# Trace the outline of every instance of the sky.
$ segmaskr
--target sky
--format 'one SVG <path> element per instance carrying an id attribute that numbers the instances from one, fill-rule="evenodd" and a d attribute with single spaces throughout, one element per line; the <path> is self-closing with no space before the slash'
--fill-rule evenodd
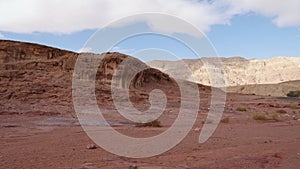
<path id="1" fill-rule="evenodd" d="M 185 58 L 193 58 L 216 55 L 223 57 L 241 56 L 250 59 L 254 58 L 265 59 L 280 56 L 289 56 L 300 57 L 300 0 L 294 0 L 209 0 L 174 0 L 170 1 L 162 0 L 68 0 L 61 1 L 55 0 L 50 1 L 46 0 L 0 0 L 0 39 L 5 39 L 32 42 L 74 51 L 97 52 L 88 46 L 94 37 L 107 41 L 117 33 L 113 31 L 136 30 L 142 30 L 153 31 L 161 36 L 146 34 L 128 38 L 111 47 L 111 51 L 117 51 L 138 57 L 145 61 L 155 60 L 153 59 L 173 60 Z M 216 52 L 202 52 L 201 56 L 196 54 L 187 46 L 171 37 L 181 37 L 190 42 L 196 43 L 203 48 L 212 48 Z M 155 13 L 166 14 L 184 21 L 191 25 L 186 27 L 177 26 L 179 22 L 159 17 L 131 17 L 132 15 L 145 14 Z M 196 28 L 201 34 L 195 33 L 191 27 Z M 202 41 L 209 44 L 207 47 Z"/>

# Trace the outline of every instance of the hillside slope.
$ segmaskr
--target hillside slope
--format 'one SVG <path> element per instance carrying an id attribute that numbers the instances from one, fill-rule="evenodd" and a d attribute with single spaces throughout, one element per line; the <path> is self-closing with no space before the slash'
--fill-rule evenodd
<path id="1" fill-rule="evenodd" d="M 223 67 L 224 76 L 226 80 L 226 85 L 229 86 L 247 85 L 256 84 L 274 84 L 289 81 L 300 80 L 300 57 L 278 57 L 270 59 L 262 60 L 257 60 L 255 59 L 249 60 L 239 57 L 234 57 L 232 58 L 220 58 L 220 62 L 222 63 Z M 195 82 L 206 85 L 211 85 L 206 69 L 201 59 L 187 59 L 189 60 L 175 61 L 153 61 L 146 63 L 149 65 L 171 75 L 176 78 L 177 77 L 188 77 L 188 75 L 181 76 L 180 72 L 181 71 L 180 62 L 185 63 L 189 68 L 193 78 Z M 210 64 L 206 66 L 214 67 L 213 59 L 207 58 L 203 58 Z"/>
<path id="2" fill-rule="evenodd" d="M 227 91 L 232 93 L 251 94 L 267 96 L 271 96 L 282 97 L 287 96 L 287 94 L 291 91 L 300 91 L 300 80 L 296 80 L 298 81 L 293 81 L 285 82 L 277 84 L 264 84 L 246 85 L 229 87 L 228 86 Z"/>
<path id="3" fill-rule="evenodd" d="M 0 113 L 18 113 L 61 114 L 73 114 L 74 112 L 72 101 L 72 78 L 76 61 L 79 54 L 42 45 L 4 40 L 0 40 Z M 131 61 L 130 69 L 134 70 L 140 67 L 147 68 L 138 74 L 131 82 L 130 87 L 133 90 L 146 90 L 160 85 L 177 86 L 174 82 L 168 75 L 163 73 L 158 70 L 149 67 L 141 61 L 124 54 L 118 53 L 106 53 L 101 55 L 91 54 L 86 54 L 86 57 L 101 57 L 102 61 L 98 68 L 96 79 L 96 92 L 101 104 L 105 104 L 107 101 L 111 101 L 110 95 L 110 86 L 114 71 L 125 58 Z M 144 94 L 144 98 L 147 99 L 146 94 Z M 105 96 L 100 94 L 105 92 Z"/>

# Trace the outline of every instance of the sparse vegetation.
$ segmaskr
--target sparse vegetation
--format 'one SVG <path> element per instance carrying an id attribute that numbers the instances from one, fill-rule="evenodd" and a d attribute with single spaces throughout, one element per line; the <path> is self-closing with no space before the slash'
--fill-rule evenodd
<path id="1" fill-rule="evenodd" d="M 300 97 L 300 91 L 290 91 L 287 95 L 287 97 Z"/>
<path id="2" fill-rule="evenodd" d="M 299 105 L 297 104 L 291 104 L 288 106 L 292 109 L 300 109 Z"/>
<path id="3" fill-rule="evenodd" d="M 279 110 L 275 111 L 280 114 L 287 114 L 287 111 L 281 109 Z"/>
<path id="4" fill-rule="evenodd" d="M 205 119 L 207 120 L 203 120 L 202 123 L 203 124 L 213 124 L 215 122 L 211 119 Z"/>
<path id="5" fill-rule="evenodd" d="M 161 127 L 161 125 L 160 121 L 156 119 L 157 120 L 150 121 L 152 122 L 142 123 L 136 123 L 136 125 L 134 126 L 139 127 Z"/>
<path id="6" fill-rule="evenodd" d="M 258 113 L 260 114 L 255 114 L 251 117 L 255 120 L 264 121 L 268 120 L 275 121 L 279 121 L 279 115 L 277 113 L 267 114 L 269 113 L 264 114 L 262 113 Z"/>
<path id="7" fill-rule="evenodd" d="M 248 110 L 244 107 L 237 107 L 236 110 L 239 111 L 246 111 Z"/>
<path id="8" fill-rule="evenodd" d="M 278 114 L 274 113 L 273 115 L 272 113 L 271 119 L 277 121 L 279 121 L 279 117 Z"/>
<path id="9" fill-rule="evenodd" d="M 229 117 L 226 117 L 222 119 L 221 122 L 222 123 L 229 123 Z"/>
<path id="10" fill-rule="evenodd" d="M 262 114 L 255 114 L 251 117 L 255 120 L 258 120 L 263 121 L 267 120 L 267 119 L 266 115 Z"/>

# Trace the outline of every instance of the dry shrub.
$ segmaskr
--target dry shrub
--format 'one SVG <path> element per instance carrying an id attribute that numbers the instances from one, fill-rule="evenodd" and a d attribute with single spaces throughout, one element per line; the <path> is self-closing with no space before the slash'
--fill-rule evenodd
<path id="1" fill-rule="evenodd" d="M 239 111 L 246 111 L 248 110 L 244 107 L 237 107 L 236 110 Z"/>
<path id="2" fill-rule="evenodd" d="M 222 123 L 229 123 L 229 117 L 226 117 L 222 119 L 221 122 Z"/>
<path id="3" fill-rule="evenodd" d="M 255 114 L 251 117 L 255 120 L 258 120 L 263 121 L 267 120 L 267 117 L 263 114 Z"/>
<path id="4" fill-rule="evenodd" d="M 288 113 L 284 110 L 280 109 L 280 110 L 275 111 L 280 114 L 286 114 Z"/>
<path id="5" fill-rule="evenodd" d="M 142 123 L 136 123 L 136 125 L 134 126 L 139 127 L 161 127 L 161 125 L 160 121 L 156 119 L 157 120 L 150 121 L 152 122 Z"/>
<path id="6" fill-rule="evenodd" d="M 299 105 L 297 104 L 291 104 L 288 106 L 292 109 L 300 109 Z"/>

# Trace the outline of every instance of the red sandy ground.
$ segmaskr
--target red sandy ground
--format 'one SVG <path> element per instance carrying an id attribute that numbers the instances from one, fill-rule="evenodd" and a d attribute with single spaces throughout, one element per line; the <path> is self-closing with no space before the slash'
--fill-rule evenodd
<path id="1" fill-rule="evenodd" d="M 105 168 L 109 169 L 120 168 L 129 168 L 130 165 L 136 164 L 139 169 L 172 169 L 177 168 L 202 169 L 211 168 L 230 169 L 235 168 L 239 169 L 243 168 L 247 169 L 266 168 L 272 169 L 277 168 L 297 169 L 300 165 L 300 120 L 300 109 L 295 108 L 291 108 L 290 104 L 299 104 L 299 99 L 277 98 L 247 95 L 227 94 L 227 102 L 223 118 L 228 117 L 229 121 L 221 122 L 215 132 L 209 140 L 203 144 L 197 143 L 200 131 L 196 129 L 202 126 L 202 124 L 205 119 L 208 106 L 201 107 L 198 118 L 193 128 L 194 128 L 182 142 L 174 148 L 169 151 L 155 157 L 140 159 L 135 159 L 120 157 L 105 151 L 100 146 L 95 149 L 86 149 L 87 145 L 93 143 L 78 123 L 76 119 L 69 116 L 58 116 L 27 114 L 10 114 L 8 113 L 0 115 L 0 168 L 52 168 L 61 168 L 84 169 Z M 170 120 L 176 117 L 171 111 L 160 118 L 163 127 L 158 128 L 152 127 L 136 127 L 131 124 L 126 124 L 114 127 L 119 131 L 128 135 L 143 137 L 156 134 L 163 131 L 169 127 L 171 123 Z M 276 120 L 272 120 L 258 121 L 253 119 L 253 115 L 257 113 L 261 113 L 266 115 L 270 119 L 273 114 L 277 114 Z M 116 122 L 123 122 L 116 116 L 105 115 Z M 236 107 L 245 107 L 247 111 L 237 111 Z M 285 110 L 287 113 L 277 113 L 278 110 Z"/>

